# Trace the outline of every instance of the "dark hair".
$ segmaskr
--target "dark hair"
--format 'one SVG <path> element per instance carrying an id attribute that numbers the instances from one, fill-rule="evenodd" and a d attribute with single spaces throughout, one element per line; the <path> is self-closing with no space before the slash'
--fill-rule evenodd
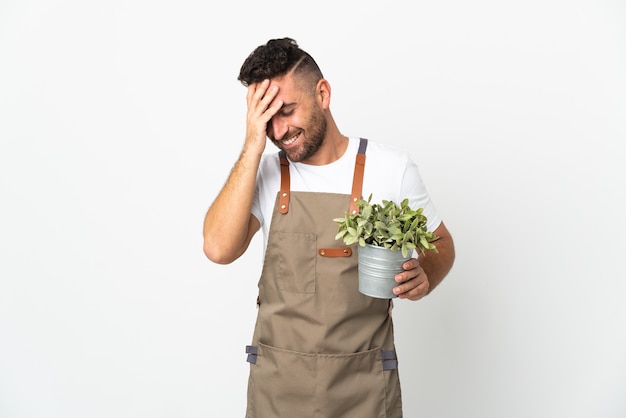
<path id="1" fill-rule="evenodd" d="M 287 37 L 279 39 L 271 39 L 264 45 L 258 46 L 245 60 L 240 70 L 238 80 L 245 86 L 262 81 L 266 79 L 271 79 L 292 72 L 296 75 L 305 79 L 309 82 L 316 84 L 323 76 L 321 71 L 312 57 L 306 52 L 299 47 L 296 41 Z"/>

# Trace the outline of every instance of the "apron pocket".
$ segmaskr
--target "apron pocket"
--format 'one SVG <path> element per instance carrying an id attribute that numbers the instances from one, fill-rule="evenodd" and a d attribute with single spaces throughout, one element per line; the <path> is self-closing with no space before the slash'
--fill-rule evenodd
<path id="1" fill-rule="evenodd" d="M 319 405 L 321 416 L 328 417 L 357 418 L 386 418 L 386 376 L 387 372 L 383 371 L 380 348 L 359 353 L 334 355 L 328 354 L 318 355 L 318 387 L 324 398 L 320 399 Z"/>
<path id="2" fill-rule="evenodd" d="M 351 354 L 310 354 L 280 349 L 259 343 L 256 363 L 251 365 L 248 399 L 248 417 L 261 418 L 291 417 L 304 418 L 322 417 L 361 418 L 397 418 L 402 417 L 399 382 L 397 370 L 384 370 L 381 350 L 377 349 Z"/>
<path id="3" fill-rule="evenodd" d="M 306 418 L 315 416 L 315 374 L 316 356 L 276 348 L 259 343 L 256 363 L 251 365 L 248 401 L 248 410 L 247 417 L 262 418 L 293 417 Z"/>
<path id="4" fill-rule="evenodd" d="M 278 253 L 279 269 L 277 277 L 277 285 L 280 290 L 287 292 L 306 294 L 314 294 L 316 291 L 316 284 L 315 280 L 316 274 L 316 235 L 312 233 L 295 233 L 277 232 L 277 238 L 281 245 L 280 251 Z"/>

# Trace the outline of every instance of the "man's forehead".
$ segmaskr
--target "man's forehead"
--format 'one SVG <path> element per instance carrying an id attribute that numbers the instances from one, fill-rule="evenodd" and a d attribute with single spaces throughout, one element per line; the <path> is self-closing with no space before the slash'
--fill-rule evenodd
<path id="1" fill-rule="evenodd" d="M 302 92 L 298 87 L 293 77 L 284 76 L 271 79 L 269 89 L 275 86 L 279 88 L 276 98 L 282 100 L 286 103 L 298 101 L 301 96 Z"/>
<path id="2" fill-rule="evenodd" d="M 289 88 L 293 86 L 294 82 L 293 77 L 292 77 L 288 75 L 284 75 L 282 76 L 281 76 L 270 79 L 270 87 L 273 86 L 277 86 L 280 88 Z"/>

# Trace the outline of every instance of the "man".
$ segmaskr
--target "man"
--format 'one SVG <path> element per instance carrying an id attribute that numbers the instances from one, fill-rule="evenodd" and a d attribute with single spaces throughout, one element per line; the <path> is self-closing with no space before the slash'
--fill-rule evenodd
<path id="1" fill-rule="evenodd" d="M 247 89 L 246 137 L 242 151 L 223 188 L 207 212 L 204 225 L 204 252 L 215 263 L 231 263 L 244 253 L 256 231 L 263 228 L 265 260 L 259 284 L 258 317 L 251 345 L 246 347 L 250 369 L 246 418 L 303 418 L 314 417 L 343 418 L 402 417 L 402 407 L 391 316 L 391 300 L 370 298 L 358 292 L 357 257 L 335 240 L 337 225 L 332 219 L 343 216 L 357 197 L 373 195 L 373 200 L 391 200 L 399 202 L 407 196 L 413 208 L 423 207 L 428 220 L 428 228 L 437 235 L 437 253 L 430 251 L 405 263 L 394 292 L 400 299 L 418 300 L 433 290 L 451 269 L 455 257 L 453 241 L 430 200 L 416 166 L 407 154 L 364 139 L 346 137 L 339 130 L 330 111 L 331 88 L 312 57 L 289 38 L 271 40 L 255 49 L 243 64 L 238 78 Z M 264 154 L 267 138 L 280 149 L 280 153 Z M 363 172 L 356 168 L 357 154 L 367 161 Z"/>

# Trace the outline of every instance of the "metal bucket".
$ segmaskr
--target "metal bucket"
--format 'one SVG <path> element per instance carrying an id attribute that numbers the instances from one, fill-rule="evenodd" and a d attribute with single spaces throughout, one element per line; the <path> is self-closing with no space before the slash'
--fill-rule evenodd
<path id="1" fill-rule="evenodd" d="M 381 247 L 367 245 L 358 247 L 359 292 L 371 297 L 387 299 L 398 297 L 393 293 L 392 289 L 398 285 L 394 278 L 395 275 L 403 271 L 402 264 L 411 258 L 411 253 L 407 257 L 403 257 L 402 252 Z"/>

